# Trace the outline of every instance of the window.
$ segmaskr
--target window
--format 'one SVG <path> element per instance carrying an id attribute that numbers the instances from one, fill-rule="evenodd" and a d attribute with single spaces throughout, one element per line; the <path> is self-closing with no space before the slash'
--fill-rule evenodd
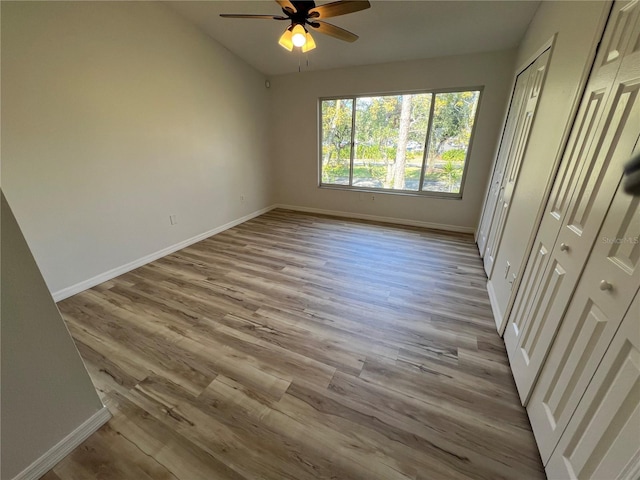
<path id="1" fill-rule="evenodd" d="M 461 197 L 465 170 L 472 137 L 480 90 L 382 95 L 324 99 L 320 101 L 321 113 L 320 185 L 341 188 L 392 191 L 421 194 L 434 194 Z"/>

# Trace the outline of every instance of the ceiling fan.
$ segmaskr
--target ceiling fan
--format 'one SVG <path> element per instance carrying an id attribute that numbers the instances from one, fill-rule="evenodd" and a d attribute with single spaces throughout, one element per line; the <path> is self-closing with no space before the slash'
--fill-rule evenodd
<path id="1" fill-rule="evenodd" d="M 298 0 L 276 0 L 285 15 L 258 15 L 236 14 L 221 14 L 220 17 L 228 18 L 289 20 L 291 23 L 279 39 L 279 44 L 291 52 L 295 46 L 301 48 L 302 52 L 307 52 L 317 47 L 307 27 L 314 31 L 348 42 L 353 42 L 358 39 L 358 36 L 346 30 L 321 20 L 326 18 L 339 16 L 367 9 L 371 6 L 368 0 L 342 0 L 316 6 L 314 1 Z"/>

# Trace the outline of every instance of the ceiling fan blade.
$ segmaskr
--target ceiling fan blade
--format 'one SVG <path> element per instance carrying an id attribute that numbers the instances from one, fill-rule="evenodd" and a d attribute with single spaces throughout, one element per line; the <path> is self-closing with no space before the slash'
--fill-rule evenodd
<path id="1" fill-rule="evenodd" d="M 236 14 L 220 14 L 221 17 L 226 18 L 233 18 L 256 19 L 263 19 L 284 20 L 288 20 L 288 18 L 283 16 L 263 15 L 256 15 Z"/>
<path id="2" fill-rule="evenodd" d="M 325 22 L 319 21 L 314 21 L 309 23 L 310 27 L 312 27 L 314 31 L 328 35 L 344 41 L 351 42 L 355 42 L 359 37 L 355 34 L 336 26 Z"/>
<path id="3" fill-rule="evenodd" d="M 341 1 L 337 1 L 319 6 L 311 9 L 308 14 L 312 18 L 320 18 L 320 19 L 338 16 L 356 12 L 370 8 L 370 2 L 366 0 L 362 1 L 358 0 L 345 0 Z"/>
<path id="4" fill-rule="evenodd" d="M 295 7 L 291 2 L 290 0 L 276 0 L 276 1 L 280 6 L 283 10 L 286 10 L 290 12 L 288 13 L 296 13 L 297 11 Z"/>

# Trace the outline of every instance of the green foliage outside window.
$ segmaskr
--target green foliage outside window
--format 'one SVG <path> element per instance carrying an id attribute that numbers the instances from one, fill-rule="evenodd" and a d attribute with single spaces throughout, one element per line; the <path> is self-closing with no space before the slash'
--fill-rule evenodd
<path id="1" fill-rule="evenodd" d="M 323 100 L 321 104 L 322 112 L 322 184 L 369 188 L 415 191 L 430 191 L 452 193 L 459 193 L 474 122 L 479 95 L 478 91 L 391 95 Z"/>

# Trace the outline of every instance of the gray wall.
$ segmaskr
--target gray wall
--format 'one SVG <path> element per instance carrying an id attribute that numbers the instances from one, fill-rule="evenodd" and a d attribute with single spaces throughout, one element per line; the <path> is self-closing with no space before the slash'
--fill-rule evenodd
<path id="1" fill-rule="evenodd" d="M 75 347 L 3 194 L 1 200 L 1 276 L 2 280 L 1 299 L 2 336 L 1 341 L 1 374 L 2 396 L 1 421 L 2 428 L 0 441 L 2 462 L 0 475 L 2 479 L 11 479 L 32 463 L 103 407 Z"/>
<path id="2" fill-rule="evenodd" d="M 268 95 L 264 77 L 160 2 L 2 2 L 2 186 L 51 291 L 56 292 L 235 220 L 271 204 L 271 170 L 268 157 Z M 178 225 L 170 226 L 169 215 L 177 215 Z"/>
<path id="3" fill-rule="evenodd" d="M 447 225 L 473 231 L 477 225 L 491 165 L 495 154 L 513 79 L 515 51 L 488 53 L 439 58 L 415 61 L 292 74 L 274 77 L 271 82 L 274 108 L 272 113 L 273 158 L 276 170 L 277 202 L 291 205 Z M 374 201 L 358 192 L 318 189 L 318 97 L 402 91 L 484 86 L 469 163 L 462 200 L 387 194 L 376 195 Z"/>

